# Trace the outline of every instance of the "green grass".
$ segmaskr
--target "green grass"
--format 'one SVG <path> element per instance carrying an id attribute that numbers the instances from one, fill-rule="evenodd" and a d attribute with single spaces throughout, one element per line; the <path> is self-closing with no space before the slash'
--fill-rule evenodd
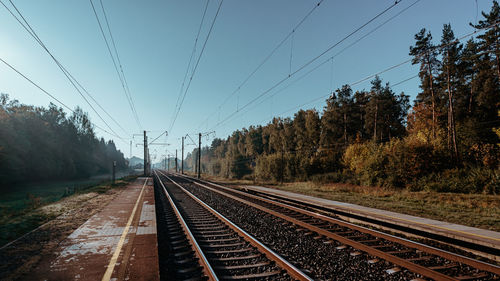
<path id="1" fill-rule="evenodd" d="M 342 184 L 315 184 L 307 182 L 305 183 L 290 183 L 282 185 L 271 186 L 278 189 L 295 192 L 327 199 L 344 202 L 423 217 L 459 224 L 482 228 L 496 231 L 500 231 L 500 197 L 495 195 L 475 194 L 442 193 L 426 191 L 418 192 L 414 192 L 371 187 L 364 187 Z"/>
<path id="2" fill-rule="evenodd" d="M 0 199 L 0 246 L 5 244 L 30 231 L 68 210 L 65 208 L 57 208 L 54 210 L 43 207 L 67 198 L 74 203 L 80 203 L 92 197 L 83 196 L 76 198 L 79 195 L 91 193 L 103 193 L 112 188 L 121 187 L 137 177 L 130 176 L 116 181 L 115 185 L 111 185 L 110 180 L 97 179 L 48 183 L 36 184 L 28 184 L 12 187 L 10 191 L 4 191 Z"/>
<path id="3" fill-rule="evenodd" d="M 8 191 L 3 191 L 2 197 L 0 199 L 0 213 L 14 214 L 16 213 L 32 207 L 33 203 L 30 197 L 39 198 L 41 205 L 57 201 L 67 195 L 67 193 L 74 193 L 75 190 L 83 190 L 89 187 L 93 186 L 102 182 L 102 180 L 96 179 L 92 180 L 86 180 L 45 183 L 33 183 L 13 186 L 5 188 Z"/>

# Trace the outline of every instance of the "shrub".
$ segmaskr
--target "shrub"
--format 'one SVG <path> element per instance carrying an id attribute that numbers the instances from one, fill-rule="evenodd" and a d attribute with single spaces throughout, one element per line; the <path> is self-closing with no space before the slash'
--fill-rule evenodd
<path id="1" fill-rule="evenodd" d="M 423 190 L 441 192 L 466 193 L 475 193 L 496 194 L 500 194 L 500 171 L 485 168 L 471 167 L 467 167 L 463 168 L 448 169 L 440 173 L 432 173 L 421 178 L 410 185 L 409 188 L 414 191 Z"/>
<path id="2" fill-rule="evenodd" d="M 384 157 L 380 145 L 372 142 L 367 142 L 369 143 L 354 144 L 347 147 L 343 157 L 343 162 L 347 169 L 353 173 L 361 185 L 373 185 L 385 177 L 384 168 Z"/>
<path id="3" fill-rule="evenodd" d="M 260 180 L 269 181 L 269 180 L 273 181 L 277 181 L 280 179 L 281 171 L 280 172 L 281 164 L 281 156 L 277 154 L 273 154 L 269 155 L 263 155 L 257 158 L 255 172 L 256 177 Z"/>
<path id="4" fill-rule="evenodd" d="M 322 174 L 317 174 L 310 177 L 311 181 L 316 184 L 332 183 L 345 182 L 347 178 L 346 177 L 343 173 L 339 171 L 340 172 L 333 172 Z"/>
<path id="5" fill-rule="evenodd" d="M 423 176 L 433 172 L 438 172 L 444 169 L 450 165 L 446 152 L 443 148 L 414 137 L 407 137 L 403 139 L 395 139 L 383 144 L 379 144 L 372 142 L 349 145 L 344 154 L 343 161 L 348 171 L 353 173 L 358 182 L 363 185 L 372 185 L 403 188 Z"/>

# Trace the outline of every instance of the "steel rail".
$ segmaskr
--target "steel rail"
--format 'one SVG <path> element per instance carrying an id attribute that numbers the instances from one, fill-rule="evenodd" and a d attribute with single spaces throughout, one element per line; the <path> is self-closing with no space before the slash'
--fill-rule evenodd
<path id="1" fill-rule="evenodd" d="M 199 261 L 201 266 L 204 273 L 208 278 L 208 280 L 215 281 L 219 280 L 211 266 L 206 258 L 197 242 L 186 223 L 174 202 L 155 170 L 154 173 L 163 189 L 165 195 L 168 199 L 186 235 L 190 242 L 195 254 Z"/>
<path id="2" fill-rule="evenodd" d="M 298 212 L 307 215 L 333 223 L 343 226 L 393 242 L 412 248 L 418 249 L 427 253 L 436 255 L 440 257 L 465 264 L 478 269 L 494 273 L 495 274 L 500 275 L 500 267 L 492 264 L 470 258 L 465 256 L 440 249 L 417 242 L 407 239 L 388 234 L 383 232 L 361 226 L 314 212 L 302 209 L 288 204 L 275 201 L 227 187 L 214 183 L 206 181 L 200 179 L 199 181 L 233 192 L 262 201 Z M 192 180 L 199 180 L 188 177 Z"/>
<path id="3" fill-rule="evenodd" d="M 164 176 L 189 196 L 208 210 L 214 215 L 222 221 L 228 226 L 235 231 L 253 246 L 257 248 L 266 255 L 266 257 L 273 261 L 282 268 L 287 271 L 290 276 L 298 280 L 305 280 L 312 281 L 313 279 L 308 276 L 293 265 L 289 262 L 284 259 L 272 250 L 260 242 L 251 235 L 239 227 L 207 204 L 165 174 L 160 171 L 158 172 Z"/>
<path id="4" fill-rule="evenodd" d="M 199 180 L 205 183 L 210 184 L 219 188 L 249 197 L 255 199 L 263 201 L 267 203 L 294 211 L 319 219 L 343 226 L 393 242 L 431 254 L 437 255 L 446 259 L 466 264 L 480 270 L 487 271 L 495 274 L 500 275 L 500 267 L 480 261 L 446 251 L 405 239 L 343 221 L 285 204 L 246 193 L 207 181 Z M 348 245 L 384 259 L 388 261 L 406 268 L 410 270 L 436 280 L 460 280 L 419 265 L 393 255 L 341 236 L 315 226 L 280 213 L 257 204 L 199 183 L 193 179 L 185 176 L 195 184 L 213 191 L 281 218 Z"/>
<path id="5" fill-rule="evenodd" d="M 385 217 L 393 218 L 393 216 L 382 215 L 382 218 L 376 216 L 372 216 L 363 217 L 361 213 L 357 213 L 341 207 L 337 208 L 333 206 L 322 205 L 321 203 L 314 203 L 310 201 L 302 201 L 298 198 L 290 197 L 262 190 L 248 189 L 243 186 L 226 186 L 232 189 L 242 191 L 246 194 L 250 194 L 269 199 L 276 202 L 280 202 L 308 210 L 331 216 L 330 214 L 337 214 L 342 217 L 352 218 L 357 221 L 370 225 L 387 227 L 391 231 L 399 233 L 414 235 L 443 243 L 472 253 L 495 261 L 500 261 L 500 249 L 496 249 L 493 244 L 487 243 L 483 244 L 470 241 L 454 236 L 450 236 L 440 233 L 434 233 L 428 230 L 418 227 L 421 225 L 433 226 L 424 223 L 416 222 L 415 228 L 409 223 L 405 223 L 399 224 L 395 221 L 381 219 Z M 436 226 L 437 230 L 444 229 L 449 229 L 441 226 Z M 490 249 L 493 251 L 497 250 L 498 253 L 487 251 Z M 356 222 L 346 220 L 356 225 Z M 404 218 L 403 221 L 409 221 Z M 459 243 L 465 243 L 465 246 Z M 481 237 L 481 235 L 476 235 Z"/>

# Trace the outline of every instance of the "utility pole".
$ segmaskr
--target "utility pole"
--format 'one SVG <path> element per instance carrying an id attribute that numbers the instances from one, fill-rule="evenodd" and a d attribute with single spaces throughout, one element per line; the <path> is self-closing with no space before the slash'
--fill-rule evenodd
<path id="1" fill-rule="evenodd" d="M 185 174 L 183 172 L 183 168 L 184 164 L 183 166 L 184 152 L 184 137 L 185 139 L 184 135 L 182 138 L 182 145 L 181 160 L 181 174 Z"/>
<path id="2" fill-rule="evenodd" d="M 198 179 L 200 179 L 201 169 L 201 138 L 202 134 L 200 132 L 199 135 L 199 142 L 198 159 Z"/>
<path id="3" fill-rule="evenodd" d="M 170 169 L 170 158 L 169 160 L 170 154 L 168 154 L 167 157 L 167 173 Z"/>
<path id="4" fill-rule="evenodd" d="M 130 142 L 130 158 L 129 159 L 133 158 L 132 157 L 132 139 Z"/>
<path id="5" fill-rule="evenodd" d="M 175 170 L 176 174 L 178 171 L 178 162 L 177 153 L 177 149 L 176 149 L 175 164 Z"/>
<path id="6" fill-rule="evenodd" d="M 147 151 L 148 153 L 147 140 L 146 131 L 145 129 L 143 133 L 144 135 L 144 176 L 147 176 L 147 164 L 148 162 L 147 157 L 148 159 Z"/>
<path id="7" fill-rule="evenodd" d="M 281 166 L 280 164 L 281 172 L 281 185 L 283 185 L 284 175 L 284 145 L 281 152 Z"/>
<path id="8" fill-rule="evenodd" d="M 150 173 L 151 169 L 151 160 L 150 155 L 149 148 L 148 146 L 147 153 L 147 177 Z"/>
<path id="9" fill-rule="evenodd" d="M 192 162 L 194 166 L 195 174 L 198 174 L 198 167 L 197 163 L 198 165 L 197 161 L 198 155 L 197 153 L 195 158 L 193 155 Z M 199 151 L 196 152 L 199 153 Z"/>
<path id="10" fill-rule="evenodd" d="M 116 167 L 116 161 L 113 161 L 112 166 L 112 184 L 115 184 Z"/>

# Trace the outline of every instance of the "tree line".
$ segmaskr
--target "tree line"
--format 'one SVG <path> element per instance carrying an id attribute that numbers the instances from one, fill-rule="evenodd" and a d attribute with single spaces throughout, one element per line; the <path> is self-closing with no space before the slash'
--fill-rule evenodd
<path id="1" fill-rule="evenodd" d="M 321 113 L 315 110 L 300 110 L 291 118 L 275 118 L 265 126 L 253 126 L 235 131 L 227 139 L 214 139 L 210 146 L 202 148 L 202 172 L 229 178 L 243 178 L 265 181 L 285 181 L 308 180 L 348 182 L 356 184 L 386 186 L 417 190 L 426 189 L 459 192 L 481 192 L 500 193 L 499 149 L 500 123 L 499 113 L 500 95 L 500 8 L 497 1 L 493 1 L 491 12 L 481 14 L 484 18 L 471 26 L 481 31 L 477 37 L 462 43 L 455 36 L 450 24 L 444 24 L 440 40 L 436 43 L 430 31 L 423 28 L 415 36 L 415 44 L 408 49 L 414 64 L 419 66 L 420 90 L 412 106 L 406 93 L 394 93 L 389 83 L 385 83 L 378 77 L 371 81 L 371 89 L 354 91 L 349 85 L 344 85 L 330 95 Z M 193 159 L 199 153 L 196 148 L 186 159 L 187 166 L 196 170 Z"/>
<path id="2" fill-rule="evenodd" d="M 0 94 L 0 187 L 17 183 L 37 181 L 87 178 L 99 174 L 110 173 L 112 168 L 112 162 L 116 160 L 117 170 L 127 169 L 127 164 L 122 153 L 117 150 L 113 141 L 106 142 L 103 138 L 97 138 L 87 114 L 78 108 L 69 116 L 60 108 L 51 103 L 48 108 L 25 105 L 16 100 L 10 100 L 8 94 Z"/>

